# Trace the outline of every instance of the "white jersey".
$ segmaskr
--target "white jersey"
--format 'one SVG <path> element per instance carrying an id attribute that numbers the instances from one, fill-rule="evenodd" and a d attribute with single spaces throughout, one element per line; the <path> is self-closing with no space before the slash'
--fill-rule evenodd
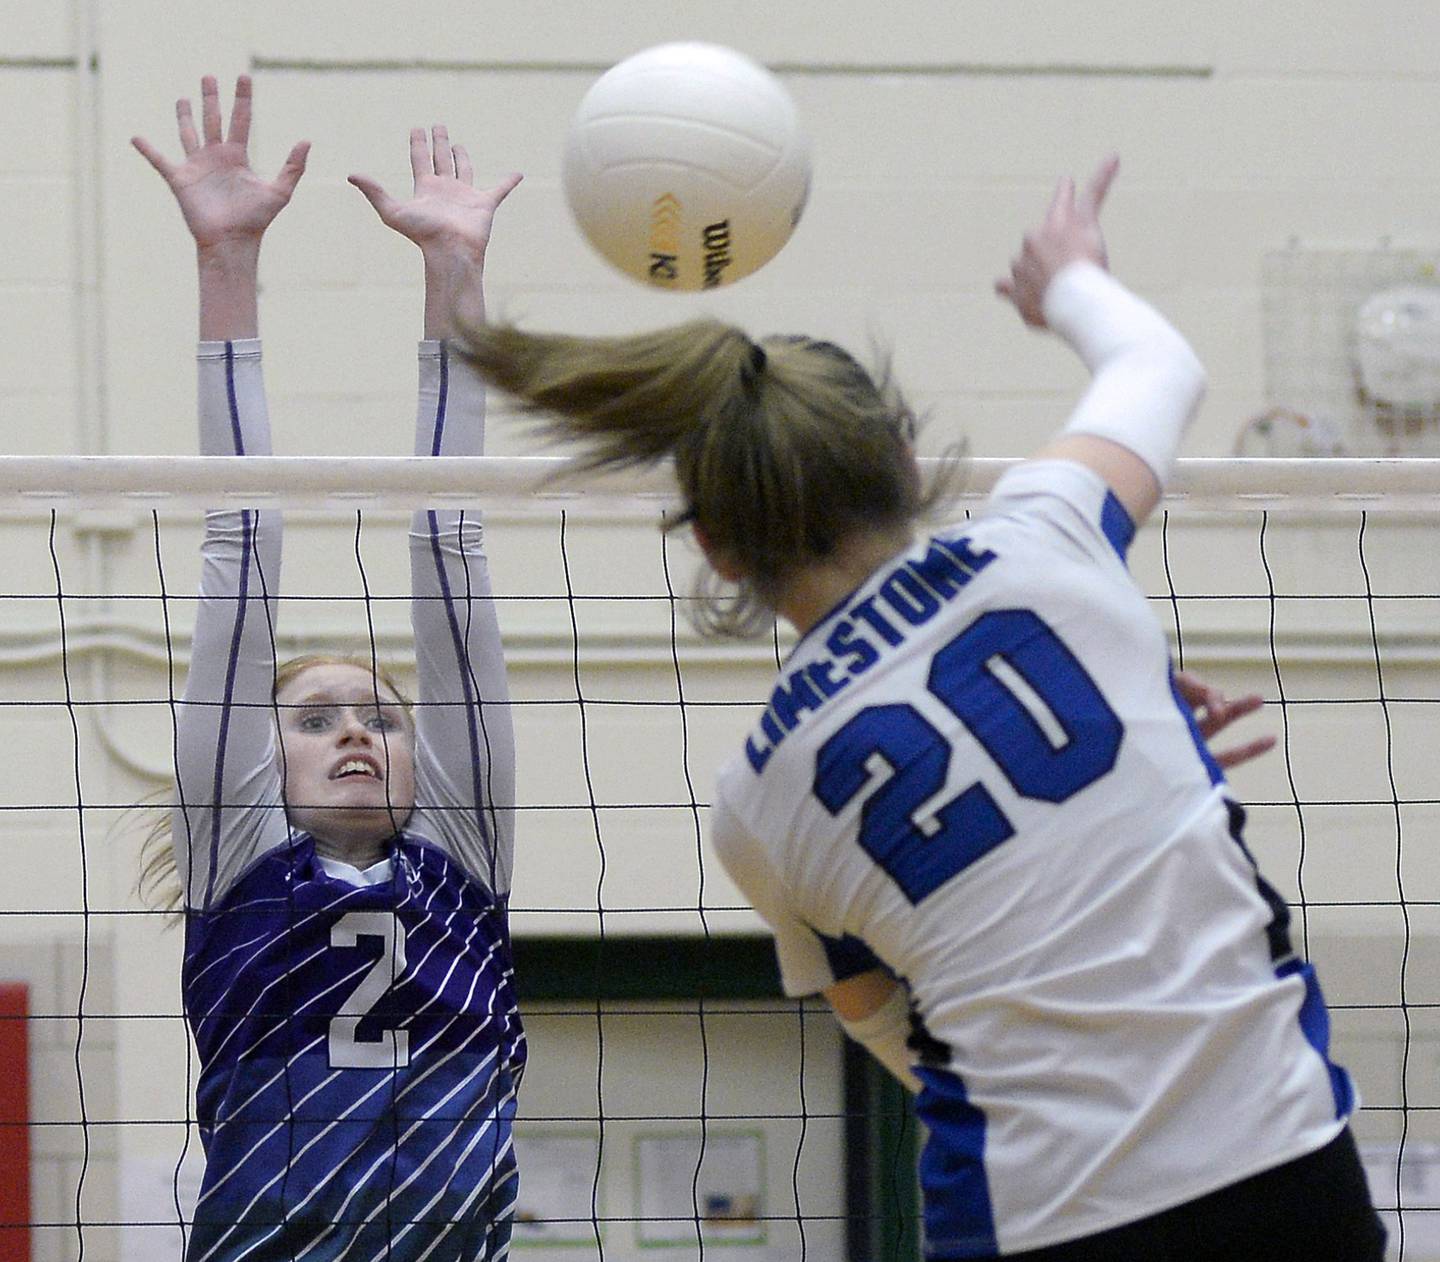
<path id="1" fill-rule="evenodd" d="M 1355 1101 L 1347 1076 L 1328 1062 L 1326 1013 L 1311 970 L 1290 953 L 1285 905 L 1259 877 L 1239 835 L 1243 819 L 1174 687 L 1165 635 L 1123 563 L 1134 525 L 1099 476 L 1077 463 L 1029 461 L 1002 478 L 981 517 L 937 533 L 883 567 L 801 639 L 743 753 L 722 771 L 714 815 L 714 842 L 729 872 L 774 931 L 786 993 L 802 996 L 879 965 L 908 985 L 916 1021 L 917 1111 L 930 1132 L 921 1164 L 928 1252 L 939 1257 L 988 1257 L 1083 1237 L 1154 1213 L 1321 1147 L 1338 1133 Z"/>

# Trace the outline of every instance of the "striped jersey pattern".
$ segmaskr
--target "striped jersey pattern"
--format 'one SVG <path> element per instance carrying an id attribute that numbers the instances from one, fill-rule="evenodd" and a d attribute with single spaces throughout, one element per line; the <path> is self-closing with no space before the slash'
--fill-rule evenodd
<path id="1" fill-rule="evenodd" d="M 188 1257 L 194 1262 L 247 1257 L 375 1260 L 395 1258 L 487 1259 L 502 1256 L 491 1229 L 511 1216 L 517 1185 L 510 1130 L 526 1047 L 516 1007 L 503 907 L 438 848 L 407 837 L 397 845 L 389 881 L 355 886 L 327 874 L 317 862 L 312 841 L 304 834 L 262 860 L 215 909 L 189 917 L 183 988 L 203 1067 L 196 1105 L 208 1166 Z"/>

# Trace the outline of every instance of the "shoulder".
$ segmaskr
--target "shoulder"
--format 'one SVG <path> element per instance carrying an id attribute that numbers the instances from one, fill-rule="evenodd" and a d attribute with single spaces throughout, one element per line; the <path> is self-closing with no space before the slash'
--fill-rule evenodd
<path id="1" fill-rule="evenodd" d="M 449 898 L 471 905 L 476 900 L 490 905 L 500 902 L 484 874 L 475 872 L 442 845 L 428 837 L 407 829 L 397 841 L 395 853 L 403 880 L 412 886 L 434 891 L 450 890 Z"/>
<path id="2" fill-rule="evenodd" d="M 1005 473 L 996 485 L 984 509 L 984 519 L 1027 518 L 1052 527 L 1071 537 L 1089 544 L 1099 542 L 1111 553 L 1124 561 L 1137 530 L 1135 520 L 1106 480 L 1089 466 L 1064 458 L 1027 460 Z"/>
<path id="3" fill-rule="evenodd" d="M 723 860 L 753 838 L 740 804 L 743 799 L 742 782 L 748 769 L 743 754 L 731 758 L 720 770 L 717 776 L 715 793 L 710 812 L 710 829 L 712 845 Z"/>
<path id="4" fill-rule="evenodd" d="M 743 755 L 722 768 L 710 816 L 710 836 L 712 846 L 731 878 L 748 890 L 758 881 L 768 881 L 776 869 L 778 857 L 765 842 L 763 825 L 768 796 L 773 790 L 773 779 L 767 775 L 758 786 Z"/>

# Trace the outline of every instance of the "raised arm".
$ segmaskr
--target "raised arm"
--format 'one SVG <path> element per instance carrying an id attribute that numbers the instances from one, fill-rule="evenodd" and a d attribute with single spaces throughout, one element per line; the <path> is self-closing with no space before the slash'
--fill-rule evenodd
<path id="1" fill-rule="evenodd" d="M 417 711 L 417 811 L 411 828 L 444 846 L 499 897 L 508 894 L 512 870 L 515 781 L 514 735 L 501 643 L 478 510 L 420 510 L 413 517 L 410 538 L 414 626 L 420 702 Z M 419 246 L 424 264 L 425 300 L 415 447 L 417 455 L 483 455 L 485 398 L 482 382 L 462 357 L 450 355 L 446 339 L 456 331 L 454 311 L 467 319 L 484 320 L 483 273 L 494 212 L 521 178 L 511 174 L 489 189 L 474 188 L 472 164 L 463 146 L 451 146 L 446 128 L 437 125 L 430 135 L 418 128 L 409 136 L 414 193 L 408 202 L 390 197 L 372 178 L 351 176 L 384 223 Z"/>
<path id="2" fill-rule="evenodd" d="M 494 212 L 523 177 L 512 172 L 491 188 L 475 189 L 473 165 L 465 147 L 451 144 L 445 125 L 436 125 L 429 136 L 423 128 L 411 129 L 409 142 L 414 194 L 407 202 L 392 197 L 371 177 L 355 174 L 349 181 L 364 194 L 384 224 L 416 244 L 422 252 L 425 279 L 424 338 L 445 339 L 456 335 L 460 323 L 484 321 L 483 277 Z"/>
<path id="3" fill-rule="evenodd" d="M 197 134 L 190 99 L 179 99 L 176 110 L 183 161 L 174 163 L 143 137 L 133 137 L 131 142 L 168 184 L 195 243 L 198 269 L 200 339 L 219 341 L 258 337 L 257 277 L 260 246 L 266 229 L 289 201 L 304 170 L 310 144 L 304 140 L 294 145 L 275 180 L 265 181 L 249 167 L 248 144 L 254 90 L 250 78 L 242 75 L 237 81 L 228 134 L 223 133 L 217 80 L 211 75 L 202 80 L 202 134 Z"/>
<path id="4" fill-rule="evenodd" d="M 1021 253 L 1012 263 L 1010 276 L 997 282 L 997 292 L 1013 302 L 1027 326 L 1052 329 L 1077 351 L 1094 376 L 1061 435 L 1035 455 L 1039 459 L 1068 459 L 1092 468 L 1107 482 L 1138 527 L 1157 504 L 1185 430 L 1204 396 L 1204 371 L 1184 338 L 1157 312 L 1110 276 L 1098 214 L 1118 167 L 1118 158 L 1107 158 L 1080 194 L 1068 177 L 1059 183 L 1043 224 L 1025 236 Z"/>
<path id="5" fill-rule="evenodd" d="M 278 514 L 228 510 L 207 513 L 191 664 L 177 721 L 177 808 L 172 831 L 179 873 L 189 907 L 209 907 L 255 857 L 287 836 L 271 701 L 275 662 L 273 637 L 282 544 Z M 141 137 L 131 142 L 167 182 L 195 243 L 199 294 L 199 445 L 206 455 L 270 454 L 271 446 L 258 343 L 257 280 L 260 245 L 266 229 L 287 203 L 303 171 L 308 145 L 296 144 L 276 180 L 265 182 L 250 168 L 247 152 L 252 90 L 249 78 L 239 78 L 228 133 L 223 135 L 217 82 L 210 76 L 202 81 L 202 133 L 197 135 L 190 100 L 176 103 L 183 160 L 173 163 Z"/>

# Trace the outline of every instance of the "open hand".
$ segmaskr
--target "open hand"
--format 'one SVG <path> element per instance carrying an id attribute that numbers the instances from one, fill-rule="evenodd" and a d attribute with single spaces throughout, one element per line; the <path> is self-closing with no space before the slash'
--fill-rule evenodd
<path id="1" fill-rule="evenodd" d="M 453 251 L 481 261 L 488 244 L 495 210 L 523 178 L 512 172 L 491 188 L 475 188 L 473 166 L 465 147 L 451 144 L 446 126 L 437 124 L 428 135 L 424 128 L 411 129 L 410 152 L 414 186 L 412 198 L 406 202 L 392 197 L 371 177 L 356 174 L 348 180 L 365 195 L 383 223 L 417 244 L 427 256 Z"/>
<path id="2" fill-rule="evenodd" d="M 251 169 L 247 149 L 252 112 L 252 83 L 248 75 L 238 77 L 228 135 L 222 135 L 222 120 L 217 82 L 212 75 L 202 79 L 202 135 L 197 135 L 190 99 L 179 99 L 176 109 L 184 161 L 173 163 L 141 136 L 132 137 L 132 144 L 165 180 L 177 200 L 189 230 L 201 250 L 238 241 L 258 241 L 271 222 L 288 203 L 305 169 L 310 142 L 301 140 L 291 150 L 275 181 L 265 181 Z"/>
<path id="3" fill-rule="evenodd" d="M 1177 671 L 1174 676 L 1176 688 L 1182 698 L 1194 710 L 1198 729 L 1207 742 L 1235 721 L 1261 708 L 1264 699 L 1254 693 L 1230 700 L 1218 689 L 1208 684 L 1190 672 Z M 1211 751 L 1221 768 L 1230 768 L 1249 761 L 1269 751 L 1276 743 L 1275 736 L 1265 736 L 1223 751 Z"/>
<path id="4" fill-rule="evenodd" d="M 1070 262 L 1085 260 L 1107 267 L 1106 248 L 1099 224 L 1099 212 L 1119 165 L 1118 156 L 1112 155 L 1102 162 L 1082 192 L 1077 195 L 1073 178 L 1067 176 L 1058 183 L 1042 225 L 1024 235 L 1021 254 L 1011 262 L 1010 276 L 996 280 L 995 291 L 1015 305 L 1027 326 L 1044 328 L 1043 299 L 1051 279 Z"/>

